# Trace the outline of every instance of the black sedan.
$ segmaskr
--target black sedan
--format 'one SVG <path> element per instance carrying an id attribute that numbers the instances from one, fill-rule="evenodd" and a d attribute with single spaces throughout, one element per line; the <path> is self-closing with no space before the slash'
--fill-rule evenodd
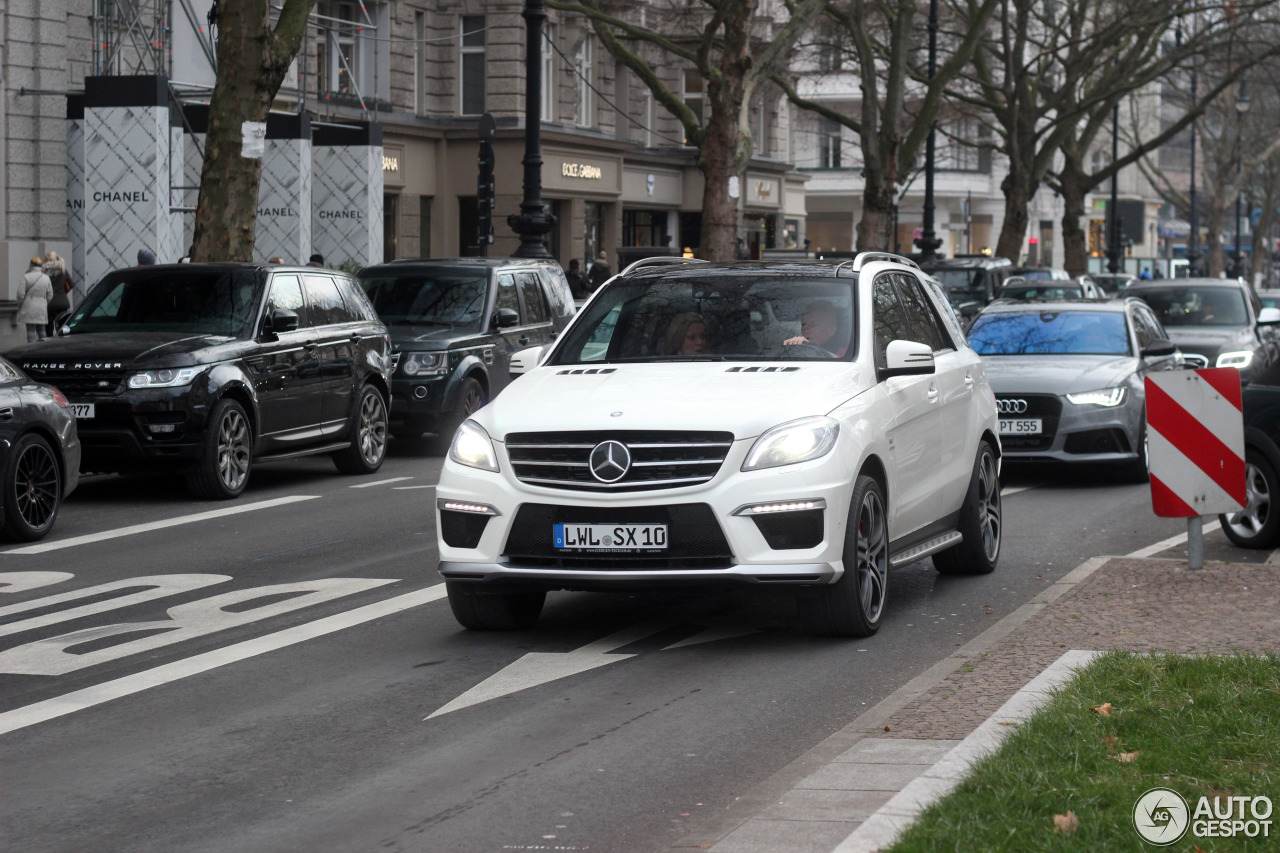
<path id="1" fill-rule="evenodd" d="M 1230 540 L 1241 547 L 1271 549 L 1280 545 L 1280 433 L 1280 365 L 1273 365 L 1243 389 L 1243 412 L 1245 432 L 1245 462 L 1247 503 L 1240 512 L 1219 515 L 1222 529 Z"/>
<path id="2" fill-rule="evenodd" d="M 80 448 L 73 409 L 66 397 L 56 387 L 35 382 L 9 361 L 0 357 L 0 469 L 3 473 L 0 507 L 3 517 L 3 533 L 6 540 L 30 541 L 43 538 L 54 525 L 62 502 L 75 488 L 79 477 Z"/>

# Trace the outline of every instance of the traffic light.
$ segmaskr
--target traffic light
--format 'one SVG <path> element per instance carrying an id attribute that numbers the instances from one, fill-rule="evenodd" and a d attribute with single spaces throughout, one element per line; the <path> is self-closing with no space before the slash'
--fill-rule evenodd
<path id="1" fill-rule="evenodd" d="M 486 113 L 481 119 L 478 164 L 479 168 L 477 187 L 477 223 L 478 241 L 482 254 L 487 254 L 487 248 L 494 240 L 492 222 L 492 212 L 495 206 L 495 183 L 494 176 L 495 156 L 493 146 L 495 123 L 491 115 Z"/>

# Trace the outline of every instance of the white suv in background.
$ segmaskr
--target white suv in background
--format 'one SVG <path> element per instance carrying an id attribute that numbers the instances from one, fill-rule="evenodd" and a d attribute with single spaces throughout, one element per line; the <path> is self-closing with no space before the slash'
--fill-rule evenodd
<path id="1" fill-rule="evenodd" d="M 536 622 L 548 590 L 602 590 L 695 583 L 757 583 L 795 588 L 804 624 L 821 635 L 868 636 L 882 623 L 889 572 L 928 555 L 943 574 L 982 574 L 995 569 L 1003 529 L 998 478 L 999 446 L 996 405 L 981 362 L 968 346 L 940 286 L 906 258 L 865 252 L 851 261 L 712 264 L 668 257 L 638 262 L 597 291 L 555 343 L 514 356 L 511 370 L 528 372 L 458 428 L 436 490 L 441 572 L 456 619 L 468 629 L 523 629 Z"/>

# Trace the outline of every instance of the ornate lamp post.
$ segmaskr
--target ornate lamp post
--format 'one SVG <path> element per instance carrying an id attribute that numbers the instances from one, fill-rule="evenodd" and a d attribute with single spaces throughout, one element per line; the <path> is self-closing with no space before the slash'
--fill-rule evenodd
<path id="1" fill-rule="evenodd" d="M 524 258 L 553 258 L 547 247 L 546 236 L 556 224 L 556 218 L 548 213 L 541 197 L 541 167 L 543 162 L 540 148 L 542 68 L 541 60 L 543 24 L 547 16 L 543 0 L 526 0 L 523 16 L 527 23 L 526 74 L 526 126 L 523 187 L 524 191 L 519 213 L 508 216 L 508 224 L 521 238 L 521 243 L 512 256 Z"/>
<path id="2" fill-rule="evenodd" d="M 1108 245 L 1106 253 L 1108 258 L 1107 270 L 1111 273 L 1118 273 L 1121 268 L 1121 260 L 1122 249 L 1121 245 L 1122 231 L 1118 208 L 1118 170 L 1113 173 L 1111 181 L 1111 191 L 1107 209 L 1108 221 Z M 1119 106 L 1118 101 L 1113 108 L 1112 163 L 1118 161 L 1118 124 Z"/>
<path id="3" fill-rule="evenodd" d="M 1235 209 L 1235 232 L 1233 246 L 1233 273 L 1236 277 L 1240 277 L 1242 272 L 1243 258 L 1241 250 L 1241 206 L 1243 191 L 1241 184 L 1243 151 L 1242 136 L 1244 116 L 1249 106 L 1249 100 L 1245 82 L 1242 78 L 1237 95 L 1235 106 L 1237 119 L 1236 136 L 1237 167 Z"/>
<path id="4" fill-rule="evenodd" d="M 934 184 L 936 119 L 931 124 L 926 143 L 924 205 L 921 237 L 915 240 L 915 244 L 921 250 L 920 261 L 931 262 L 936 259 L 936 251 L 941 245 L 942 241 L 935 236 L 935 207 Z M 928 28 L 929 42 L 928 74 L 931 81 L 936 73 L 936 60 L 938 19 L 937 0 L 930 0 L 930 7 Z"/>

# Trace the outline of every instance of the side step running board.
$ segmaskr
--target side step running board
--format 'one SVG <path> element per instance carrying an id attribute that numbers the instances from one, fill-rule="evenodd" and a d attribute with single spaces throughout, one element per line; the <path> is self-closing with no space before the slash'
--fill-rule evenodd
<path id="1" fill-rule="evenodd" d="M 951 531 L 925 541 L 895 554 L 891 555 L 889 562 L 891 567 L 895 568 L 910 563 L 946 549 L 963 541 L 963 536 L 957 531 Z"/>
<path id="2" fill-rule="evenodd" d="M 262 456 L 253 459 L 253 464 L 265 463 L 339 451 L 343 450 L 351 446 L 351 442 L 339 442 L 292 451 Z"/>

